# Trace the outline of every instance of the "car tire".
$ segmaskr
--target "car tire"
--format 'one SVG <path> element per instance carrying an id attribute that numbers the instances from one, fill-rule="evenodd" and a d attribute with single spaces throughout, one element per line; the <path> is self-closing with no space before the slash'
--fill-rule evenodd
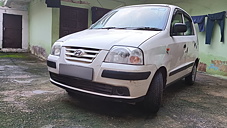
<path id="1" fill-rule="evenodd" d="M 157 72 L 153 78 L 152 82 L 151 83 L 147 93 L 143 102 L 143 107 L 144 105 L 145 110 L 151 113 L 156 113 L 158 112 L 161 105 L 162 97 L 163 93 L 163 89 L 164 85 L 163 76 L 161 72 Z"/>
<path id="2" fill-rule="evenodd" d="M 197 67 L 198 66 L 194 65 L 191 72 L 188 76 L 185 77 L 185 83 L 188 85 L 193 85 L 195 82 L 197 71 Z"/>

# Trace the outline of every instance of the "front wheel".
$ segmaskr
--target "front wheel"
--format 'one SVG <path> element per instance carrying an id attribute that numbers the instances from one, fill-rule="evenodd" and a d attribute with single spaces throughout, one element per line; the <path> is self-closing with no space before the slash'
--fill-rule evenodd
<path id="1" fill-rule="evenodd" d="M 163 80 L 163 76 L 161 72 L 157 72 L 154 77 L 151 83 L 145 98 L 143 102 L 144 107 L 146 111 L 153 113 L 157 113 L 159 110 L 161 104 L 163 92 L 164 81 Z"/>
<path id="2" fill-rule="evenodd" d="M 185 77 L 185 83 L 189 85 L 193 85 L 195 82 L 197 71 L 197 67 L 198 66 L 194 65 L 191 72 L 188 76 Z"/>

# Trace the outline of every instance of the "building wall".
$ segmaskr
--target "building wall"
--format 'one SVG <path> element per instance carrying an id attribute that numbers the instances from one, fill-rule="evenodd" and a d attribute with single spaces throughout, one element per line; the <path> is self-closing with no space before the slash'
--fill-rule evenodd
<path id="1" fill-rule="evenodd" d="M 0 1 L 0 6 L 3 6 L 4 2 L 5 1 Z"/>
<path id="2" fill-rule="evenodd" d="M 0 7 L 0 31 L 1 29 L 0 34 L 0 49 L 2 48 L 3 40 L 3 16 L 4 12 L 6 14 L 21 15 L 22 15 L 22 51 L 27 51 L 28 49 L 28 13 L 27 11 L 23 11 L 15 9 L 13 9 L 5 7 Z M 7 51 L 11 51 L 13 50 L 4 49 Z"/>
<path id="3" fill-rule="evenodd" d="M 32 0 L 29 5 L 29 10 L 28 8 L 29 16 L 29 33 L 30 39 L 29 37 L 30 47 L 31 53 L 32 53 L 40 57 L 45 59 L 48 55 L 50 53 L 52 41 L 52 8 L 47 8 L 46 3 L 45 5 L 45 0 Z"/>
<path id="4" fill-rule="evenodd" d="M 60 17 L 60 9 L 58 8 L 53 8 L 52 11 L 52 40 L 51 44 L 52 46 L 54 42 L 58 39 L 59 39 L 59 35 L 60 25 L 60 19 L 59 21 Z"/>
<path id="5" fill-rule="evenodd" d="M 199 43 L 200 44 L 199 48 L 200 52 L 200 65 L 199 70 L 213 74 L 222 75 L 223 75 L 227 76 L 227 21 L 225 18 L 225 37 L 224 35 L 225 40 L 224 43 L 220 41 L 221 37 L 220 28 L 218 24 L 216 22 L 213 32 L 212 40 L 210 45 L 206 44 L 205 43 L 205 32 L 199 32 L 197 23 L 196 25 Z M 225 0 L 220 0 L 216 1 L 210 0 L 187 0 L 189 1 L 181 0 L 147 0 L 147 1 L 143 3 L 158 3 L 171 4 L 179 6 L 185 10 L 191 15 L 194 16 L 211 14 L 216 13 L 223 11 L 227 11 L 227 1 Z"/>

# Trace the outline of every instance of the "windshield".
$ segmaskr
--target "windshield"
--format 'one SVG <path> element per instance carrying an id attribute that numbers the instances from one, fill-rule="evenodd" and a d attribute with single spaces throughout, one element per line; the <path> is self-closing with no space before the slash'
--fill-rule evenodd
<path id="1" fill-rule="evenodd" d="M 168 19 L 170 9 L 168 7 L 156 6 L 146 6 L 144 7 L 136 7 L 124 8 L 116 10 L 111 11 L 98 21 L 90 28 L 93 29 L 126 29 L 145 30 L 156 30 L 160 31 L 164 29 L 165 29 L 166 23 Z"/>

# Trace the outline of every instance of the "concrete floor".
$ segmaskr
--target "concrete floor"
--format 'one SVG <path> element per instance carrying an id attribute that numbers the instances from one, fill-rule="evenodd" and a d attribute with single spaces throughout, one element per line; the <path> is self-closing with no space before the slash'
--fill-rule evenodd
<path id="1" fill-rule="evenodd" d="M 41 61 L 32 55 L 25 53 L 0 53 L 0 127 L 3 128 L 81 128 L 160 128 L 166 128 L 170 127 L 175 128 L 223 128 L 227 127 L 227 79 L 215 77 L 201 73 L 198 73 L 196 84 L 192 86 L 186 86 L 182 80 L 170 86 L 164 91 L 163 104 L 159 112 L 155 115 L 151 115 L 141 110 L 138 106 L 122 103 L 118 103 L 85 96 L 85 97 L 79 95 L 75 97 L 70 97 L 64 90 L 57 87 L 49 82 L 49 77 L 45 61 Z"/>

